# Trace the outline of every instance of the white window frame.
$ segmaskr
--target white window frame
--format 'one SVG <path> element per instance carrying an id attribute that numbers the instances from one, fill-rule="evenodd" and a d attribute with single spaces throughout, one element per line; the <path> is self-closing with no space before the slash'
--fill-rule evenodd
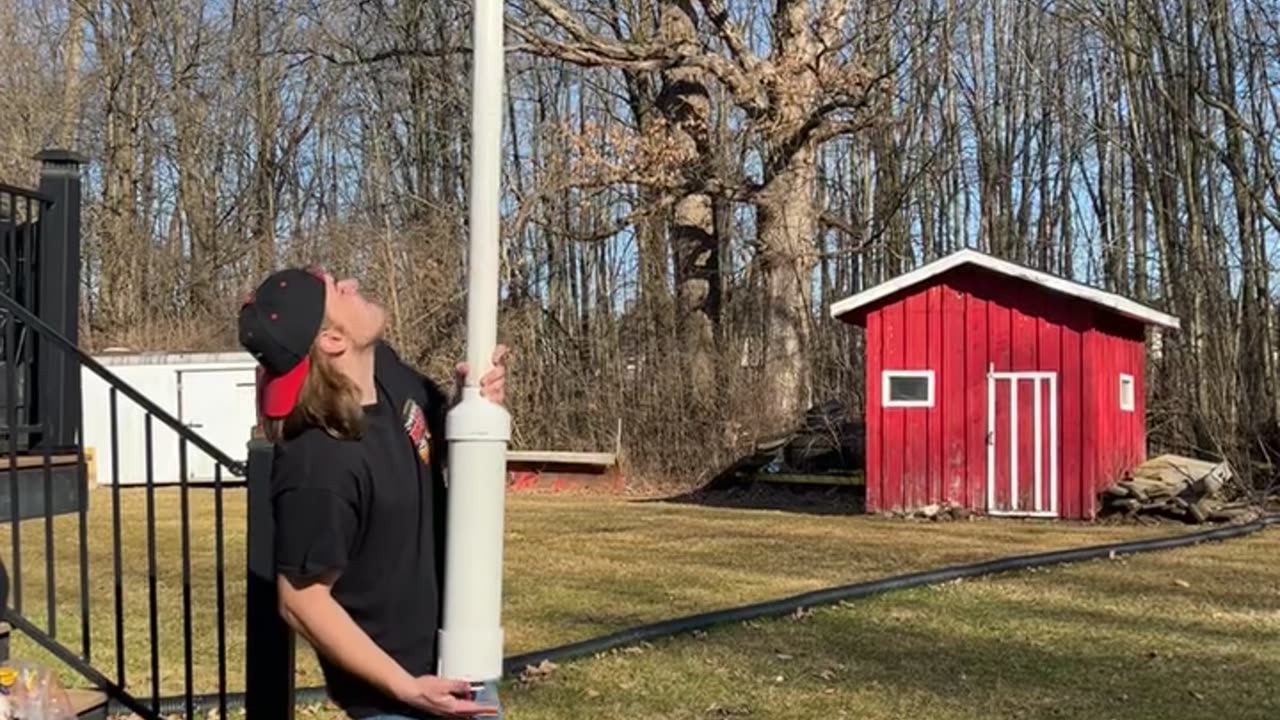
<path id="1" fill-rule="evenodd" d="M 881 403 L 882 407 L 901 408 L 926 408 L 934 406 L 936 394 L 935 387 L 935 374 L 933 370 L 882 370 L 882 384 Z M 890 389 L 892 378 L 918 378 L 920 377 L 927 378 L 927 400 L 890 400 Z"/>
<path id="2" fill-rule="evenodd" d="M 1124 412 L 1134 412 L 1136 404 L 1136 384 L 1133 375 L 1124 373 L 1119 374 L 1119 400 L 1120 410 Z M 1126 399 L 1126 388 L 1128 395 Z"/>

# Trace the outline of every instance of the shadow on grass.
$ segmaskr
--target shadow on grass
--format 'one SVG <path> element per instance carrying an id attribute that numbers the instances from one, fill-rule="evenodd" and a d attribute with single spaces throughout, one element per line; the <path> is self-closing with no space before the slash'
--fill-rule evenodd
<path id="1" fill-rule="evenodd" d="M 1280 697 L 1271 685 L 1278 666 L 1245 649 L 1267 644 L 1264 634 L 1245 629 L 1207 633 L 1203 623 L 1150 620 L 1138 613 L 1063 607 L 1028 608 L 1025 602 L 969 597 L 953 604 L 944 596 L 923 594 L 903 604 L 919 613 L 905 622 L 894 620 L 887 602 L 817 615 L 807 623 L 777 622 L 764 632 L 733 631 L 710 636 L 725 655 L 741 657 L 750 652 L 758 675 L 785 675 L 793 689 L 812 696 L 835 684 L 852 693 L 870 692 L 891 708 L 927 717 L 1040 718 L 1274 718 L 1280 711 Z M 789 659 L 777 658 L 784 649 Z"/>
<path id="2" fill-rule="evenodd" d="M 1133 647 L 1146 659 L 1147 655 L 1141 644 L 1141 637 L 1161 636 L 1165 638 L 1186 639 L 1200 645 L 1210 646 L 1219 641 L 1229 645 L 1240 643 L 1280 643 L 1280 632 L 1238 622 L 1219 622 L 1208 612 L 1188 612 L 1188 606 L 1196 601 L 1170 592 L 1159 595 L 1144 595 L 1144 605 L 1152 609 L 1141 614 L 1124 613 L 1100 604 L 1093 605 L 1063 601 L 1008 600 L 1001 603 L 999 613 L 1004 620 L 1045 628 L 1106 628 L 1117 637 L 1127 636 L 1138 642 Z M 1221 594 L 1214 594 L 1217 599 L 1222 599 Z M 1080 584 L 1072 583 L 1079 590 Z"/>
<path id="3" fill-rule="evenodd" d="M 660 498 L 646 498 L 633 501 L 642 504 L 659 503 L 721 508 L 781 511 L 813 515 L 862 515 L 866 512 L 864 487 L 854 487 L 774 483 L 744 480 L 732 483 L 724 482 L 713 483 L 686 493 Z"/>
<path id="4" fill-rule="evenodd" d="M 1112 595 L 1139 596 L 1149 599 L 1149 605 L 1158 609 L 1168 602 L 1210 602 L 1219 607 L 1233 611 L 1280 612 L 1280 597 L 1276 583 L 1265 569 L 1235 570 L 1219 574 L 1209 565 L 1191 565 L 1181 562 L 1182 558 L 1161 556 L 1145 573 L 1124 575 L 1081 573 L 1074 574 L 1071 582 L 1076 588 L 1098 596 Z M 1174 581 L 1187 582 L 1189 587 L 1180 589 Z"/>

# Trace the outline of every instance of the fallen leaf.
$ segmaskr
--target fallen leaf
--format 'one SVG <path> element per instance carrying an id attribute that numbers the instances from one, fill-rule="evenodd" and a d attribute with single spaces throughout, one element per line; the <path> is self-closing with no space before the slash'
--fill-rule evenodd
<path id="1" fill-rule="evenodd" d="M 519 682 L 526 685 L 549 678 L 558 667 L 555 663 L 549 660 L 544 660 L 536 665 L 526 666 L 519 676 Z"/>

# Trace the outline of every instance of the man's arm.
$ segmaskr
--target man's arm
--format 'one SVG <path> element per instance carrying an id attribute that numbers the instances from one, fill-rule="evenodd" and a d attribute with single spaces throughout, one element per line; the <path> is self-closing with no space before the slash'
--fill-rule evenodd
<path id="1" fill-rule="evenodd" d="M 282 574 L 278 581 L 281 614 L 289 625 L 318 652 L 339 666 L 390 696 L 402 700 L 414 683 L 414 677 L 410 674 L 374 642 L 351 618 L 332 596 L 331 591 L 338 573 L 328 573 L 317 580 L 306 583 L 295 583 Z"/>
<path id="2" fill-rule="evenodd" d="M 278 582 L 282 614 L 291 627 L 306 639 L 316 651 L 385 694 L 407 705 L 455 717 L 488 716 L 496 714 L 492 707 L 460 698 L 469 694 L 470 684 L 463 680 L 450 680 L 430 675 L 414 677 L 371 640 L 332 597 L 331 589 L 337 575 L 330 574 L 306 584 L 296 584 L 281 575 Z"/>
<path id="3" fill-rule="evenodd" d="M 414 677 L 366 634 L 332 595 L 332 589 L 346 566 L 359 526 L 356 498 L 360 477 L 343 468 L 340 459 L 302 446 L 284 455 L 277 467 L 277 491 L 273 501 L 276 518 L 276 569 L 280 612 L 287 623 L 311 644 L 317 653 L 399 702 L 440 714 L 467 716 L 489 714 L 492 709 L 458 698 L 467 692 L 468 684 L 428 675 Z"/>
<path id="4" fill-rule="evenodd" d="M 291 627 L 305 638 L 319 653 L 388 694 L 411 677 L 397 663 L 371 640 L 332 596 L 332 587 L 345 567 L 360 523 L 354 501 L 358 480 L 333 458 L 316 457 L 328 453 L 304 452 L 309 448 L 297 448 L 280 462 L 280 485 L 275 496 L 277 589 L 281 614 Z M 319 460 L 329 460 L 328 467 L 322 465 Z"/>

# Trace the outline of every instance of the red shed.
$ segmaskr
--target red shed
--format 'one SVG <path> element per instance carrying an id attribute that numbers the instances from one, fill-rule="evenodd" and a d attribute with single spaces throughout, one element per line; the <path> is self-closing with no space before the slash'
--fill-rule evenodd
<path id="1" fill-rule="evenodd" d="M 946 502 L 989 514 L 1085 519 L 1095 516 L 1099 491 L 1146 458 L 1144 383 L 1146 326 L 1178 329 L 1179 319 L 1120 296 L 984 254 L 967 248 L 831 305 L 831 316 L 866 329 L 866 501 L 868 511 L 893 511 Z"/>

